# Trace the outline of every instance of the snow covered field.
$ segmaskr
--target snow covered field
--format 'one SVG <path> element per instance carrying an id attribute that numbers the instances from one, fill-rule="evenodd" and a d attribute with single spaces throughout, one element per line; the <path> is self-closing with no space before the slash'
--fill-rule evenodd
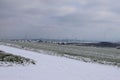
<path id="1" fill-rule="evenodd" d="M 4 67 L 0 67 L 0 80 L 120 80 L 120 68 L 115 67 L 106 65 L 95 64 L 91 63 L 87 63 L 75 60 L 69 59 L 63 57 L 59 57 L 47 55 L 42 54 L 25 50 L 23 50 L 11 47 L 0 45 L 0 50 L 1 50 L 18 55 L 28 58 L 30 58 L 36 61 L 36 65 L 22 66 Z M 44 51 L 41 51 L 41 53 L 44 53 Z"/>

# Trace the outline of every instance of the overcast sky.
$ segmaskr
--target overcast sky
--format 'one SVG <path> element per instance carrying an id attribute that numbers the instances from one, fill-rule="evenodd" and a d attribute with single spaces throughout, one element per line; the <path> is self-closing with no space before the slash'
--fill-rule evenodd
<path id="1" fill-rule="evenodd" d="M 48 38 L 53 39 L 51 38 L 58 39 L 72 39 L 89 40 L 93 40 L 112 41 L 120 41 L 120 1 L 118 0 L 0 0 L 0 37 L 1 39 L 10 38 Z"/>

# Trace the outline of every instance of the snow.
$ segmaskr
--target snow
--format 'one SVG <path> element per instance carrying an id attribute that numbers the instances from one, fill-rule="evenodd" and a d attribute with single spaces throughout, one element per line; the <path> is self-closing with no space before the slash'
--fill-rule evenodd
<path id="1" fill-rule="evenodd" d="M 1 45 L 0 46 L 0 50 L 6 51 L 7 52 L 12 53 L 16 55 L 20 55 L 25 57 L 30 58 L 35 60 L 37 64 L 36 65 L 22 66 L 4 67 L 0 67 L 0 80 L 120 80 L 120 68 L 115 67 L 111 66 L 96 64 L 91 63 L 87 63 L 71 59 L 66 59 L 68 58 L 54 56 L 46 55 L 35 52 L 33 52 L 25 50 L 15 48 L 7 46 Z M 44 53 L 44 51 L 41 51 L 41 53 Z"/>

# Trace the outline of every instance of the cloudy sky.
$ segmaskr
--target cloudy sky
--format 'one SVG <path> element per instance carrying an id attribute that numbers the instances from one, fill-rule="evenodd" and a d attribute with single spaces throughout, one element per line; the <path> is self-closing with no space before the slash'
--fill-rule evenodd
<path id="1" fill-rule="evenodd" d="M 12 38 L 48 38 L 53 39 L 51 38 L 58 39 L 72 39 L 89 40 L 116 41 L 120 41 L 120 34 L 119 36 L 120 30 L 120 1 L 118 0 L 0 0 L 0 37 L 1 39 Z"/>

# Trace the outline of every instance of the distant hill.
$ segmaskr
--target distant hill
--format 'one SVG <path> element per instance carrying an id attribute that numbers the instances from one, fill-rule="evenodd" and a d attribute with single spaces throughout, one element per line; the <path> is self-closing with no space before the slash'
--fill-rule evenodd
<path id="1" fill-rule="evenodd" d="M 59 43 L 62 45 L 70 45 L 83 46 L 87 46 L 100 47 L 109 47 L 120 48 L 120 44 L 118 43 L 106 42 L 100 42 L 96 43 L 93 42 L 89 43 Z"/>
<path id="2" fill-rule="evenodd" d="M 100 42 L 98 43 L 83 43 L 83 45 L 88 46 L 89 46 L 102 47 L 116 47 L 120 46 L 120 44 L 116 43 L 106 42 Z"/>

